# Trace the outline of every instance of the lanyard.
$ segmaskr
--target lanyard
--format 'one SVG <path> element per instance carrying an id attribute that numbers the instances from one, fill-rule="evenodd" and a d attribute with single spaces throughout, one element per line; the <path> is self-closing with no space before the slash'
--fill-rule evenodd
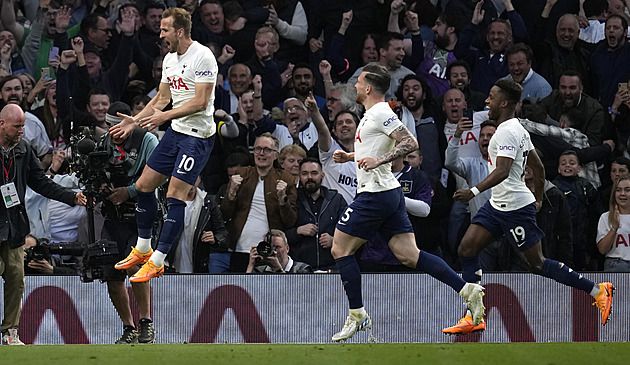
<path id="1" fill-rule="evenodd" d="M 9 176 L 9 172 L 12 166 L 13 162 L 13 160 L 11 160 L 8 171 L 6 167 L 3 162 L 3 167 L 5 175 L 6 180 L 8 180 Z"/>
<path id="2" fill-rule="evenodd" d="M 117 145 L 116 146 L 120 154 L 121 155 L 117 158 L 122 161 L 124 160 L 125 152 L 123 148 L 121 146 Z"/>

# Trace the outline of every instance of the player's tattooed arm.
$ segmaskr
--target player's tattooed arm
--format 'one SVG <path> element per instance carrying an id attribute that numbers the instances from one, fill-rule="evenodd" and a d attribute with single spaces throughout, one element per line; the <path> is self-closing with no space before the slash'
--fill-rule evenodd
<path id="1" fill-rule="evenodd" d="M 378 157 L 377 161 L 379 165 L 392 161 L 405 156 L 410 153 L 418 149 L 418 143 L 415 137 L 411 133 L 405 126 L 401 125 L 400 127 L 393 131 L 390 135 L 397 143 L 395 147 L 390 151 L 383 155 Z"/>

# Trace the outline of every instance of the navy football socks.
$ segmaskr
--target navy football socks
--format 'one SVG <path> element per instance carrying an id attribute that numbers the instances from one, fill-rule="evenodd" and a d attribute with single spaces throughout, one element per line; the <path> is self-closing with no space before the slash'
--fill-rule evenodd
<path id="1" fill-rule="evenodd" d="M 359 266 L 354 255 L 350 255 L 348 256 L 342 257 L 335 260 L 340 273 L 343 285 L 349 301 L 349 308 L 354 309 L 363 308 L 361 288 L 361 276 Z"/>
<path id="2" fill-rule="evenodd" d="M 137 191 L 137 204 L 136 213 L 138 232 L 138 237 L 145 239 L 150 239 L 152 236 L 152 232 L 153 226 L 157 212 L 157 200 L 154 192 L 145 192 Z"/>
<path id="3" fill-rule="evenodd" d="M 174 198 L 167 198 L 168 212 L 165 220 L 157 247 L 157 251 L 167 255 L 173 243 L 180 233 L 184 225 L 184 215 L 186 204 L 185 202 Z"/>
<path id="4" fill-rule="evenodd" d="M 423 271 L 451 287 L 458 293 L 460 292 L 466 283 L 444 260 L 439 257 L 424 251 L 420 251 L 420 252 L 416 267 L 417 271 Z"/>
<path id="5" fill-rule="evenodd" d="M 466 282 L 473 283 L 481 283 L 481 268 L 478 255 L 470 257 L 460 257 L 460 262 L 462 266 L 462 277 Z"/>
<path id="6" fill-rule="evenodd" d="M 595 284 L 595 283 L 587 279 L 564 264 L 554 260 L 546 259 L 543 265 L 542 271 L 542 275 L 561 283 L 578 289 L 586 292 L 590 294 Z"/>

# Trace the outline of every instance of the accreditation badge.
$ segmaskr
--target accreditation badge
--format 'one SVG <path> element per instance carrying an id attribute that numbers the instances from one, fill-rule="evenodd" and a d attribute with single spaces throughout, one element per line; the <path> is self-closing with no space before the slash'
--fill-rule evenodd
<path id="1" fill-rule="evenodd" d="M 0 186 L 0 190 L 2 194 L 3 200 L 6 208 L 10 208 L 17 205 L 21 204 L 16 188 L 13 182 L 11 182 L 4 185 Z"/>

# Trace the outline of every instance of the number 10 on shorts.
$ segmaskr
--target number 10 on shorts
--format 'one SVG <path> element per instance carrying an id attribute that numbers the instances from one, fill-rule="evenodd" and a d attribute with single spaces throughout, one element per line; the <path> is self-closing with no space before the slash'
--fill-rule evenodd
<path id="1" fill-rule="evenodd" d="M 186 171 L 191 171 L 194 166 L 195 162 L 193 158 L 194 157 L 190 157 L 185 154 L 183 154 L 180 162 L 178 166 L 178 170 L 182 169 Z"/>

